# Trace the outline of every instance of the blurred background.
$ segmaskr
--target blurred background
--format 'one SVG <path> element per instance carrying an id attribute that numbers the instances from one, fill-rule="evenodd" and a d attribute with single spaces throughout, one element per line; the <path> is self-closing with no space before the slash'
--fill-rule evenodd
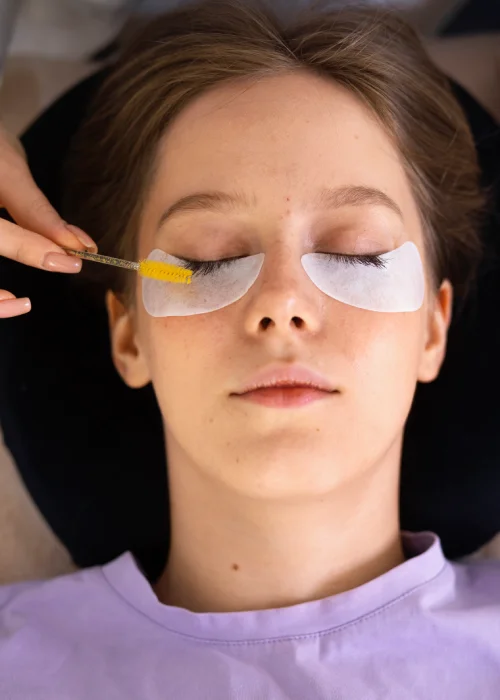
<path id="1" fill-rule="evenodd" d="M 23 130 L 35 115 L 71 84 L 95 69 L 95 63 L 105 59 L 112 52 L 114 38 L 126 27 L 132 25 L 136 17 L 186 4 L 186 0 L 0 0 L 0 70 L 3 86 L 0 100 L 3 122 L 16 133 Z M 396 6 L 408 16 L 418 29 L 428 36 L 469 32 L 500 30 L 500 0 L 375 0 L 371 0 L 372 4 L 383 6 Z M 280 13 L 284 14 L 307 4 L 308 0 L 265 0 Z M 337 4 L 348 4 L 349 0 L 337 0 Z"/>

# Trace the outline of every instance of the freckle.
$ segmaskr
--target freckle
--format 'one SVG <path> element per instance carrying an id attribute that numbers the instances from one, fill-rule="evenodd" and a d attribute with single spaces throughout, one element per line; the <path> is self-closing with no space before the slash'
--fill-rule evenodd
<path id="1" fill-rule="evenodd" d="M 209 422 L 211 425 L 214 421 L 214 420 L 213 417 L 209 418 Z"/>
<path id="2" fill-rule="evenodd" d="M 240 461 L 238 457 L 236 457 L 236 462 L 238 465 Z"/>
<path id="3" fill-rule="evenodd" d="M 232 565 L 232 569 L 235 571 L 238 571 L 240 567 L 239 566 L 239 565 L 235 563 Z"/>
<path id="4" fill-rule="evenodd" d="M 320 432 L 320 428 L 316 428 L 316 432 Z"/>

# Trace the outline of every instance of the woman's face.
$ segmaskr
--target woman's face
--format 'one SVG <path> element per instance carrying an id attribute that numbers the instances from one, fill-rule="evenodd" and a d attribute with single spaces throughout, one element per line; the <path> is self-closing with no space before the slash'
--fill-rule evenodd
<path id="1" fill-rule="evenodd" d="M 138 280 L 136 308 L 124 311 L 115 299 L 110 301 L 115 363 L 127 383 L 137 387 L 152 380 L 165 424 L 170 469 L 175 469 L 176 459 L 235 491 L 258 497 L 318 495 L 353 480 L 382 462 L 391 452 L 399 458 L 402 434 L 418 380 L 431 381 L 437 374 L 444 355 L 451 302 L 451 286 L 445 281 L 437 295 L 428 285 L 423 307 L 416 312 L 380 313 L 346 305 L 322 293 L 304 272 L 300 256 L 313 252 L 370 254 L 390 251 L 410 240 L 417 245 L 429 276 L 417 207 L 396 149 L 368 110 L 349 92 L 334 83 L 306 74 L 292 74 L 221 87 L 197 99 L 173 122 L 161 145 L 155 177 L 143 210 L 138 253 L 145 258 L 155 247 L 181 258 L 208 260 L 265 253 L 265 261 L 257 281 L 239 301 L 214 312 L 182 317 L 152 318 L 144 309 Z M 262 369 L 299 365 L 322 375 L 336 391 L 304 405 L 284 408 L 259 404 L 235 394 Z M 384 194 L 338 206 L 324 193 L 349 186 L 371 188 Z M 178 209 L 159 227 L 163 213 L 184 197 L 209 193 L 220 195 L 217 201 L 202 198 L 190 208 Z M 384 197 L 394 201 L 394 208 L 383 203 Z"/>

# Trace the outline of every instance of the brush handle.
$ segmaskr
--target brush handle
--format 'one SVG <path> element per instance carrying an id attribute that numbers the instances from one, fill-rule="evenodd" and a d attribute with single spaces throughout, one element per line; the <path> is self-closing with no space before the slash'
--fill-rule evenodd
<path id="1" fill-rule="evenodd" d="M 80 251 L 68 248 L 64 248 L 65 251 L 69 253 L 77 256 L 83 259 L 91 261 L 131 270 L 138 271 L 140 267 L 140 263 L 128 261 L 113 257 L 89 252 L 87 251 Z"/>

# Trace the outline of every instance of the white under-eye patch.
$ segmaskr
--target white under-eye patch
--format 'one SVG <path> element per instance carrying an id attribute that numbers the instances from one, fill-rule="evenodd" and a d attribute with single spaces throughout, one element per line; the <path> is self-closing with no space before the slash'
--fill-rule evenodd
<path id="1" fill-rule="evenodd" d="M 417 246 L 411 242 L 406 242 L 398 248 L 377 257 L 379 263 L 369 262 L 369 256 L 337 256 L 333 254 L 316 253 L 303 255 L 301 261 L 304 269 L 311 280 L 322 292 L 340 302 L 367 310 L 383 312 L 405 312 L 416 311 L 422 306 L 425 292 L 425 280 L 422 262 Z"/>
<path id="2" fill-rule="evenodd" d="M 303 255 L 301 259 L 304 270 L 316 287 L 328 296 L 346 304 L 367 310 L 383 312 L 407 312 L 419 310 L 423 302 L 425 293 L 425 277 L 419 250 L 413 242 L 407 242 L 398 248 L 379 256 L 357 256 L 317 253 Z M 185 316 L 206 313 L 220 309 L 241 299 L 257 280 L 264 261 L 264 253 L 231 260 L 204 262 L 195 265 L 190 285 L 172 284 L 147 278 L 142 279 L 143 302 L 147 312 L 154 317 Z M 189 268 L 187 262 L 155 248 L 147 258 Z"/>
<path id="3" fill-rule="evenodd" d="M 247 292 L 257 279 L 264 261 L 264 253 L 237 259 L 199 264 L 199 270 L 195 265 L 190 284 L 173 284 L 142 277 L 142 289 L 143 301 L 146 311 L 153 317 L 186 316 L 205 313 L 217 310 L 236 302 Z M 147 258 L 191 269 L 185 261 L 155 248 Z"/>

